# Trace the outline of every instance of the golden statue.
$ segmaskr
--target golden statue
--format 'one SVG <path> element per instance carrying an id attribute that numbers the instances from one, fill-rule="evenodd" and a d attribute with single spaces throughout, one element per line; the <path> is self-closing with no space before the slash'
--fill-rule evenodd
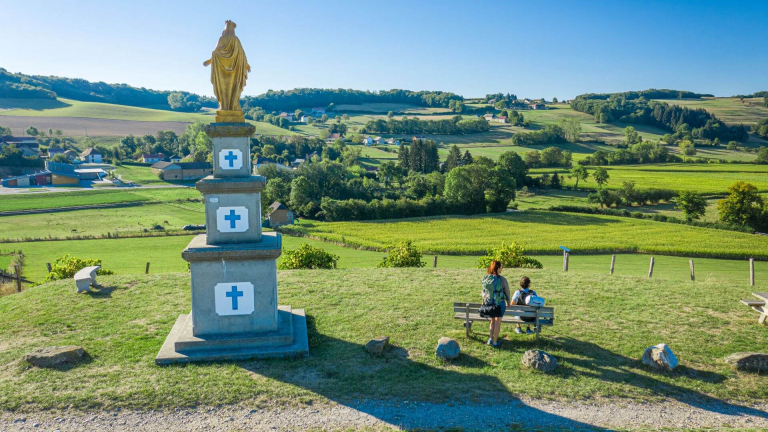
<path id="1" fill-rule="evenodd" d="M 227 19 L 225 28 L 211 57 L 202 64 L 206 66 L 211 65 L 211 81 L 213 85 L 214 93 L 220 105 L 216 117 L 216 123 L 241 123 L 245 122 L 241 107 L 239 103 L 240 96 L 245 85 L 250 69 L 245 53 L 239 40 L 235 35 L 235 23 Z"/>

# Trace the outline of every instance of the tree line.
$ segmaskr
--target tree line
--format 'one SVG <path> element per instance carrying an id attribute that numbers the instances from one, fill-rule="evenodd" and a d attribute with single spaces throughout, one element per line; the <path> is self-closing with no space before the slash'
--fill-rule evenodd
<path id="1" fill-rule="evenodd" d="M 703 109 L 692 109 L 657 101 L 649 101 L 643 98 L 633 99 L 628 99 L 615 95 L 610 95 L 610 99 L 597 98 L 592 94 L 579 96 L 571 102 L 571 109 L 593 115 L 596 121 L 604 123 L 619 122 L 649 125 L 672 131 L 677 131 L 682 128 L 690 130 L 694 138 L 713 139 L 717 138 L 722 141 L 745 141 L 748 137 L 747 129 L 742 125 L 729 127 L 710 113 Z"/>
<path id="2" fill-rule="evenodd" d="M 475 118 L 465 119 L 457 115 L 450 119 L 440 120 L 422 120 L 416 117 L 410 118 L 405 117 L 399 120 L 391 117 L 387 120 L 381 119 L 374 119 L 367 122 L 360 131 L 362 133 L 403 134 L 466 134 L 486 132 L 491 128 L 489 124 L 484 118 Z"/>
<path id="3" fill-rule="evenodd" d="M 350 104 L 359 105 L 365 103 L 399 103 L 430 107 L 442 107 L 449 108 L 452 100 L 463 102 L 463 97 L 450 92 L 436 91 L 414 91 L 398 89 L 375 91 L 343 89 L 298 88 L 290 90 L 270 90 L 261 95 L 244 97 L 242 105 L 244 110 L 259 107 L 267 111 L 292 111 L 298 108 L 315 107 L 325 107 L 331 104 Z"/>

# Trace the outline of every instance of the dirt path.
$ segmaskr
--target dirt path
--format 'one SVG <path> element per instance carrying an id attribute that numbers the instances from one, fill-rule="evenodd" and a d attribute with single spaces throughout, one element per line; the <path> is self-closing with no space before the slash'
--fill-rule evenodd
<path id="1" fill-rule="evenodd" d="M 259 431 L 316 429 L 321 430 L 355 430 L 364 428 L 378 430 L 423 428 L 428 429 L 457 428 L 465 430 L 510 430 L 548 429 L 591 430 L 637 429 L 656 430 L 661 428 L 676 430 L 709 428 L 717 430 L 746 429 L 754 430 L 768 429 L 768 403 L 742 405 L 722 403 L 712 404 L 687 404 L 675 401 L 660 403 L 568 403 L 533 400 L 525 400 L 503 405 L 473 405 L 394 402 L 366 402 L 357 404 L 310 406 L 295 408 L 272 407 L 253 409 L 243 406 L 232 406 L 170 411 L 127 411 L 54 413 L 50 412 L 21 414 L 0 412 L 0 431 L 77 431 L 124 430 L 147 431 L 221 431 L 248 430 Z"/>

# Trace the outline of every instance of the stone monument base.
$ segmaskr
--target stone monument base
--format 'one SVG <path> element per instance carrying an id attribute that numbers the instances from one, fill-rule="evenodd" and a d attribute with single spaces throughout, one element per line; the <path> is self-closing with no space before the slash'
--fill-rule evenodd
<path id="1" fill-rule="evenodd" d="M 192 314 L 180 315 L 163 345 L 155 360 L 155 364 L 162 365 L 200 361 L 240 360 L 255 358 L 294 357 L 308 356 L 308 339 L 306 317 L 303 309 L 292 310 L 290 306 L 279 306 L 278 311 L 279 326 L 277 331 L 271 332 L 247 334 L 219 335 L 208 337 L 197 337 L 192 334 Z"/>

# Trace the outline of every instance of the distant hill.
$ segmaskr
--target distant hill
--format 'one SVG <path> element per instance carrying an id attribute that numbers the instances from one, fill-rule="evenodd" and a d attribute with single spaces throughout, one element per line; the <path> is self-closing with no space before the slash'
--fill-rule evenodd
<path id="1" fill-rule="evenodd" d="M 653 99 L 696 99 L 704 97 L 715 97 L 711 94 L 702 94 L 686 91 L 667 89 L 647 89 L 649 90 L 620 92 L 614 93 L 591 93 L 579 95 L 574 99 L 589 100 L 607 100 L 613 98 L 619 97 L 626 100 L 633 100 L 643 98 L 648 100 Z"/>
<path id="2" fill-rule="evenodd" d="M 191 112 L 199 111 L 203 107 L 217 107 L 215 99 L 181 91 L 162 91 L 135 87 L 125 84 L 109 84 L 102 82 L 91 82 L 83 79 L 52 76 L 29 75 L 8 72 L 6 69 L 0 68 L 0 98 L 31 99 L 50 99 L 54 100 L 60 97 L 81 101 L 109 103 L 113 104 Z"/>

